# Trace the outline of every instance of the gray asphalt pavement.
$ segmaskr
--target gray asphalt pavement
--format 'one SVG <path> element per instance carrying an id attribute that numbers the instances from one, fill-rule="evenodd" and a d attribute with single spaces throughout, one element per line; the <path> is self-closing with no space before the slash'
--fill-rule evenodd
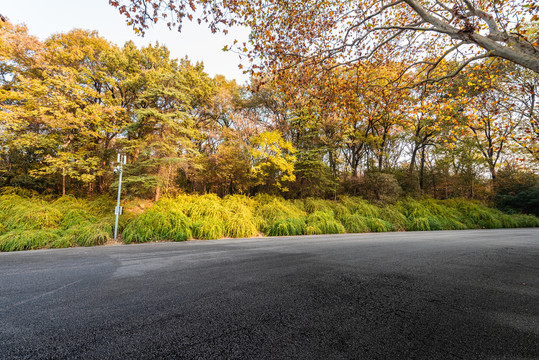
<path id="1" fill-rule="evenodd" d="M 37 358 L 125 359 L 150 358 L 230 359 L 539 359 L 539 229 L 445 231 L 221 240 L 48 250 L 0 254 L 0 359 Z"/>

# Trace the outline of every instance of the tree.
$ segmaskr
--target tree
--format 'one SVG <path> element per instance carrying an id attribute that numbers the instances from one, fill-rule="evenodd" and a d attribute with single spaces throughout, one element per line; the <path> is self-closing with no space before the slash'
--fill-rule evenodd
<path id="1" fill-rule="evenodd" d="M 485 57 L 497 57 L 505 59 L 539 73 L 539 45 L 536 31 L 530 31 L 537 25 L 539 7 L 534 0 L 513 1 L 467 0 L 451 1 L 429 0 L 363 0 L 359 2 L 343 1 L 296 1 L 258 0 L 217 2 L 176 0 L 109 0 L 110 4 L 119 8 L 135 31 L 144 33 L 149 24 L 166 17 L 169 27 L 177 27 L 180 31 L 183 20 L 197 18 L 198 22 L 206 21 L 214 32 L 222 25 L 229 26 L 239 24 L 251 27 L 250 44 L 239 44 L 236 50 L 249 54 L 255 71 L 260 67 L 271 69 L 280 69 L 295 65 L 299 62 L 312 62 L 328 67 L 374 57 L 383 62 L 380 51 L 392 54 L 392 58 L 405 64 L 404 72 L 411 69 L 425 81 L 432 80 L 431 73 L 444 60 L 452 56 L 461 60 L 461 64 L 442 77 L 454 75 L 471 62 Z"/>
<path id="2" fill-rule="evenodd" d="M 270 189 L 275 186 L 278 190 L 289 191 L 284 183 L 295 181 L 294 169 L 294 165 L 296 158 L 294 154 L 296 150 L 291 143 L 283 139 L 281 134 L 276 131 L 271 132 L 264 132 L 257 136 L 251 138 L 252 147 L 250 151 L 254 166 L 251 169 L 252 176 L 256 179 L 257 184 Z"/>
<path id="3" fill-rule="evenodd" d="M 2 63 L 5 81 L 0 90 L 0 123 L 2 131 L 2 148 L 8 163 L 10 158 L 23 156 L 31 159 L 29 168 L 21 169 L 24 174 L 40 179 L 59 176 L 61 193 L 66 194 L 66 182 L 69 178 L 83 185 L 92 193 L 96 179 L 104 174 L 102 145 L 119 133 L 118 121 L 121 122 L 123 110 L 112 102 L 109 93 L 100 85 L 107 81 L 102 72 L 104 66 L 103 57 L 114 48 L 94 32 L 75 30 L 65 34 L 57 34 L 38 46 L 35 40 L 16 42 L 25 33 L 7 23 L 2 29 L 2 37 L 7 44 Z M 16 38 L 11 29 L 15 29 L 20 36 Z"/>
<path id="4" fill-rule="evenodd" d="M 131 122 L 126 128 L 127 137 L 118 141 L 132 158 L 132 171 L 126 173 L 126 185 L 141 196 L 153 192 L 155 202 L 159 199 L 162 193 L 171 191 L 176 188 L 175 180 L 180 168 L 187 168 L 189 164 L 198 154 L 194 140 L 200 137 L 195 121 L 196 108 L 206 104 L 213 93 L 212 82 L 204 72 L 202 64 L 193 65 L 187 60 L 178 61 L 170 59 L 168 49 L 158 44 L 141 49 L 134 60 L 138 70 L 134 78 L 129 80 L 135 84 L 136 100 L 133 110 L 130 112 Z"/>
<path id="5" fill-rule="evenodd" d="M 530 71 L 514 65 L 508 62 L 504 62 L 497 65 L 500 69 L 500 79 L 495 85 L 493 90 L 498 93 L 503 100 L 499 105 L 502 109 L 512 117 L 514 121 L 514 131 L 510 134 L 512 142 L 516 144 L 534 163 L 539 163 L 539 103 L 537 96 L 539 89 L 539 75 Z"/>

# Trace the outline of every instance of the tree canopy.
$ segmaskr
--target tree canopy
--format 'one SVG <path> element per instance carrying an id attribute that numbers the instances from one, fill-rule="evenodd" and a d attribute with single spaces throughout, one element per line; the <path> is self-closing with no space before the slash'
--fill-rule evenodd
<path id="1" fill-rule="evenodd" d="M 457 73 L 470 63 L 490 57 L 498 57 L 539 73 L 539 39 L 537 31 L 539 6 L 532 0 L 511 1 L 507 0 L 493 1 L 488 0 L 470 1 L 408 0 L 314 1 L 236 0 L 223 2 L 172 0 L 110 0 L 127 18 L 127 22 L 138 32 L 143 33 L 151 23 L 164 19 L 170 27 L 181 29 L 183 21 L 196 19 L 200 22 L 207 22 L 213 31 L 240 24 L 251 27 L 250 43 L 234 44 L 235 50 L 248 55 L 253 70 L 277 71 L 305 62 L 316 64 L 324 68 L 359 62 L 364 59 L 375 59 L 379 62 L 389 59 L 403 64 L 400 75 L 413 70 L 416 82 L 437 80 Z M 446 60 L 458 60 L 453 66 L 447 67 Z M 443 74 L 436 74 L 435 68 L 444 68 Z"/>
<path id="2" fill-rule="evenodd" d="M 307 62 L 281 69 L 278 77 L 266 72 L 252 77 L 249 85 L 240 85 L 221 76 L 209 77 L 201 63 L 193 63 L 187 59 L 173 59 L 165 46 L 154 44 L 139 49 L 130 41 L 121 46 L 112 44 L 94 31 L 77 29 L 40 41 L 31 35 L 24 26 L 3 22 L 0 28 L 0 186 L 20 187 L 48 194 L 72 194 L 92 196 L 114 191 L 118 183 L 112 171 L 118 151 L 128 156 L 129 161 L 124 170 L 125 190 L 131 196 L 157 200 L 162 196 L 183 193 L 251 194 L 268 193 L 291 197 L 332 197 L 348 194 L 384 201 L 401 193 L 409 195 L 427 194 L 439 198 L 458 196 L 494 199 L 497 183 L 506 184 L 524 174 L 537 172 L 539 164 L 538 74 L 506 60 L 497 58 L 481 59 L 450 78 L 416 87 L 401 86 L 413 82 L 416 77 L 401 61 L 368 59 L 322 71 Z M 447 60 L 431 73 L 442 77 L 445 70 L 459 67 L 463 62 Z"/>

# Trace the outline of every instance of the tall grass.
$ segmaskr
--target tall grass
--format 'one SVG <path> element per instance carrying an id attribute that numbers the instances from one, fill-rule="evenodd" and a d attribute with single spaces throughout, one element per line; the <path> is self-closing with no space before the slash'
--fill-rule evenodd
<path id="1" fill-rule="evenodd" d="M 340 217 L 341 222 L 345 229 L 349 233 L 358 233 L 369 232 L 370 228 L 367 224 L 367 218 L 356 213 L 357 214 L 346 214 Z"/>
<path id="2" fill-rule="evenodd" d="M 257 236 L 262 233 L 268 236 L 282 236 L 374 232 L 410 230 L 416 231 L 494 228 L 539 227 L 539 218 L 531 215 L 516 214 L 512 215 L 490 208 L 479 202 L 462 199 L 454 199 L 441 201 L 430 199 L 402 199 L 393 205 L 375 205 L 357 197 L 343 197 L 338 200 L 307 199 L 303 200 L 290 200 L 268 195 L 258 195 L 254 197 L 235 195 L 221 198 L 213 194 L 200 195 L 180 195 L 176 197 L 164 197 L 157 203 L 133 200 L 127 203 L 119 224 L 121 238 L 126 243 L 156 241 L 184 241 L 190 239 L 217 239 L 227 237 L 240 238 Z M 99 245 L 106 243 L 113 236 L 115 200 L 106 196 L 88 200 L 67 196 L 58 198 L 44 197 L 22 189 L 0 189 L 0 251 L 9 251 Z"/>
<path id="3" fill-rule="evenodd" d="M 333 217 L 333 212 L 329 212 L 323 211 L 318 210 L 310 214 L 306 219 L 305 234 L 309 235 L 328 234 L 339 234 L 347 232 L 342 224 Z"/>
<path id="4" fill-rule="evenodd" d="M 0 251 L 27 250 L 41 248 L 53 248 L 75 246 L 90 246 L 103 244 L 112 237 L 113 225 L 112 211 L 114 202 L 104 197 L 92 200 L 83 200 L 68 196 L 57 198 L 39 197 L 34 193 L 23 191 L 19 189 L 2 189 L 0 197 Z"/>
<path id="5" fill-rule="evenodd" d="M 191 231 L 192 225 L 191 220 L 182 212 L 177 210 L 163 211 L 157 207 L 154 209 L 150 209 L 138 216 L 126 226 L 122 233 L 124 242 L 127 243 L 140 243 L 152 241 L 166 240 L 175 241 L 184 241 L 189 239 L 193 236 Z"/>

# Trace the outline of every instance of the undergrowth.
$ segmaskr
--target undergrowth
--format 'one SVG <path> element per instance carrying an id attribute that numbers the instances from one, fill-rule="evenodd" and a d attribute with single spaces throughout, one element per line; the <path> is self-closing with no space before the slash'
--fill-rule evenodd
<path id="1" fill-rule="evenodd" d="M 119 233 L 124 243 L 138 243 L 154 241 L 182 241 L 193 239 L 245 238 L 264 234 L 268 236 L 285 236 L 377 232 L 477 229 L 539 227 L 539 218 L 532 215 L 518 214 L 506 214 L 496 209 L 490 208 L 479 202 L 462 199 L 439 200 L 427 199 L 401 199 L 393 205 L 375 205 L 357 197 L 343 197 L 337 200 L 310 199 L 300 200 L 286 200 L 282 198 L 263 194 L 252 197 L 237 195 L 220 198 L 213 194 L 200 195 L 180 195 L 176 197 L 165 197 L 156 203 L 131 200 L 126 206 L 119 222 Z M 115 200 L 105 196 L 88 200 L 66 196 L 54 199 L 19 189 L 5 188 L 0 190 L 0 251 L 7 251 L 102 245 L 113 237 Z"/>

